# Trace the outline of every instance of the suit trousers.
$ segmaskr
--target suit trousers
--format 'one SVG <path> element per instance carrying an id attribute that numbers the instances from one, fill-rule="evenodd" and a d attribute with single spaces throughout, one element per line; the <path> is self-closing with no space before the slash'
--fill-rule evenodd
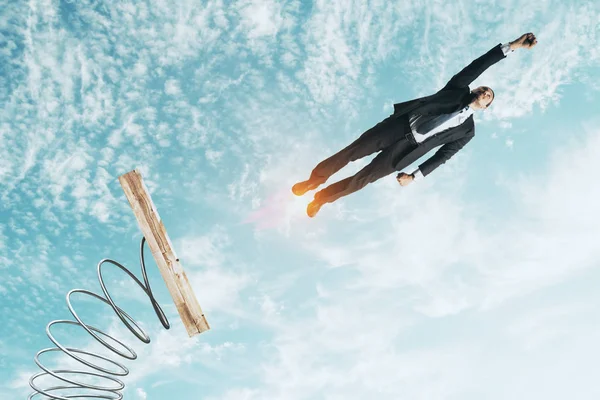
<path id="1" fill-rule="evenodd" d="M 322 184 L 332 175 L 349 163 L 374 153 L 380 152 L 370 163 L 354 175 L 328 186 L 315 194 L 315 199 L 321 203 L 330 203 L 342 197 L 362 189 L 366 185 L 395 172 L 394 162 L 415 148 L 417 144 L 407 135 L 410 131 L 408 117 L 392 115 L 365 132 L 352 143 L 332 156 L 321 162 L 312 171 L 309 181 L 315 183 Z"/>

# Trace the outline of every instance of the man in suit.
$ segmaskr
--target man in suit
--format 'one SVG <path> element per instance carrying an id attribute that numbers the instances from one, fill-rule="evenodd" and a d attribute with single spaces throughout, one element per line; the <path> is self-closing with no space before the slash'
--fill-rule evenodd
<path id="1" fill-rule="evenodd" d="M 439 91 L 435 94 L 401 103 L 394 104 L 394 113 L 390 116 L 362 134 L 359 138 L 342 150 L 318 164 L 313 170 L 308 180 L 296 184 L 291 188 L 294 194 L 300 196 L 326 182 L 329 177 L 349 163 L 376 152 L 380 152 L 370 163 L 353 176 L 332 184 L 316 193 L 307 208 L 308 217 L 314 217 L 324 203 L 330 203 L 396 171 L 400 171 L 436 147 L 441 146 L 430 158 L 425 161 L 410 175 L 402 172 L 397 175 L 397 180 L 402 187 L 428 175 L 438 167 L 446 162 L 474 137 L 474 128 L 473 113 L 477 110 L 486 110 L 494 99 L 494 91 L 490 88 L 482 85 L 470 91 L 469 85 L 488 68 L 519 48 L 531 49 L 538 43 L 534 34 L 527 32 L 514 41 L 504 44 L 499 44 L 472 62 L 458 73 Z"/>

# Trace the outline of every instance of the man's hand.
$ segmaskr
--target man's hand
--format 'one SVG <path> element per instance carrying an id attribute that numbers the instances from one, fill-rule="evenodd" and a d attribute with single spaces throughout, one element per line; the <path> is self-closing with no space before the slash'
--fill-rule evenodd
<path id="1" fill-rule="evenodd" d="M 511 50 L 516 50 L 514 49 L 521 48 L 530 49 L 534 47 L 537 43 L 537 39 L 533 33 L 527 33 L 522 35 L 514 41 L 510 42 L 510 46 Z"/>
<path id="2" fill-rule="evenodd" d="M 410 184 L 414 179 L 414 176 L 401 172 L 403 173 L 399 173 L 396 178 L 400 185 L 402 186 L 406 186 Z"/>

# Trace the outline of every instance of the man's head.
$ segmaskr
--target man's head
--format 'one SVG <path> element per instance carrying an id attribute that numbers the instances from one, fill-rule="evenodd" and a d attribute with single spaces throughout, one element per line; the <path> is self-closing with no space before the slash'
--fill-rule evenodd
<path id="1" fill-rule="evenodd" d="M 492 89 L 486 86 L 481 86 L 476 88 L 471 91 L 472 96 L 471 107 L 477 109 L 486 109 L 493 102 L 495 95 Z"/>

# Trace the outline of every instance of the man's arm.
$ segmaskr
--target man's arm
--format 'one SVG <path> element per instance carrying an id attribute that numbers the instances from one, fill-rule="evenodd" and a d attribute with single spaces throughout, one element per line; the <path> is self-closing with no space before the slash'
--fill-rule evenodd
<path id="1" fill-rule="evenodd" d="M 407 174 L 403 172 L 399 173 L 396 178 L 400 185 L 405 186 L 412 182 L 420 179 L 429 174 L 438 167 L 446 162 L 469 142 L 474 136 L 472 134 L 448 143 L 439 148 L 434 155 L 423 163 L 411 174 Z"/>
<path id="2" fill-rule="evenodd" d="M 470 135 L 448 143 L 439 148 L 436 153 L 420 165 L 417 170 L 412 173 L 413 180 L 418 180 L 418 179 L 428 175 L 438 167 L 446 162 L 460 150 L 475 136 Z"/>
<path id="3" fill-rule="evenodd" d="M 486 53 L 473 61 L 450 79 L 444 88 L 459 88 L 468 86 L 488 68 L 507 56 L 502 52 L 502 45 L 498 44 Z"/>
<path id="4" fill-rule="evenodd" d="M 530 49 L 537 44 L 537 40 L 532 33 L 527 33 L 515 40 L 504 44 L 499 44 L 483 55 L 473 61 L 459 72 L 453 76 L 444 88 L 458 88 L 468 86 L 486 70 L 493 65 L 504 58 L 518 48 L 525 48 Z"/>

